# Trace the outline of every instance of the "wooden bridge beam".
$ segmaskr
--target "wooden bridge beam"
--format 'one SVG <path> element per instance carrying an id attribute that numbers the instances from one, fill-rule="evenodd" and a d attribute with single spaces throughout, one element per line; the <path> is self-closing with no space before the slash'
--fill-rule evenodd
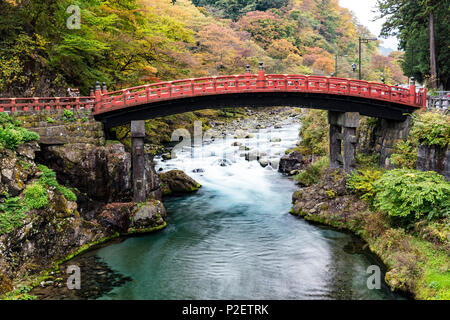
<path id="1" fill-rule="evenodd" d="M 145 121 L 141 120 L 137 121 L 132 121 L 131 124 L 132 153 L 133 195 L 133 201 L 136 203 L 141 203 L 146 201 L 146 181 L 145 168 L 144 149 L 145 127 Z"/>
<path id="2" fill-rule="evenodd" d="M 355 168 L 356 160 L 356 147 L 357 143 L 356 134 L 356 129 L 359 125 L 359 113 L 355 112 L 340 112 L 328 111 L 328 118 L 330 126 L 330 168 L 338 168 L 343 166 L 345 171 L 349 173 Z M 342 158 L 342 140 L 344 145 L 344 155 Z M 341 132 L 343 127 L 343 133 Z"/>

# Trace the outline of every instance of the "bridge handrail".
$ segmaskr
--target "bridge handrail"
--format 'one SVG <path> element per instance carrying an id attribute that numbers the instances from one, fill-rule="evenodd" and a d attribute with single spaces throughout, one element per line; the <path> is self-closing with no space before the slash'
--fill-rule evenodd
<path id="1" fill-rule="evenodd" d="M 9 98 L 0 98 L 0 112 L 8 112 L 30 111 L 51 110 L 72 109 L 93 108 L 95 102 L 95 98 L 91 96 L 87 97 L 53 97 Z"/>

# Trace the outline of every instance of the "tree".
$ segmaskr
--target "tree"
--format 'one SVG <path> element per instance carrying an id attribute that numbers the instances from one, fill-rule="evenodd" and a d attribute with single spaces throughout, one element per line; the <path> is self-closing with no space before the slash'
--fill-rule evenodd
<path id="1" fill-rule="evenodd" d="M 436 0 L 378 0 L 377 5 L 380 12 L 380 17 L 386 17 L 387 19 L 383 25 L 382 32 L 382 36 L 396 35 L 400 40 L 400 44 L 399 49 L 406 50 L 406 56 L 402 68 L 406 74 L 414 75 L 421 82 L 427 82 L 430 87 L 435 87 L 435 81 L 445 88 L 450 88 L 450 67 L 448 63 L 450 56 L 450 39 L 448 35 L 450 31 L 450 8 L 448 1 Z M 414 65 L 410 66 L 411 56 L 414 53 Z"/>

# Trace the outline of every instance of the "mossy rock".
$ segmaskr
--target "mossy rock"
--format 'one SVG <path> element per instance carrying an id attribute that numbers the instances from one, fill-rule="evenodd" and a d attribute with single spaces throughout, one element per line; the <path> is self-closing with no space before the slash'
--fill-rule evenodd
<path id="1" fill-rule="evenodd" d="M 160 173 L 160 176 L 162 191 L 165 195 L 181 193 L 191 193 L 197 191 L 201 186 L 201 185 L 182 171 L 180 170 L 171 170 L 171 171 Z"/>

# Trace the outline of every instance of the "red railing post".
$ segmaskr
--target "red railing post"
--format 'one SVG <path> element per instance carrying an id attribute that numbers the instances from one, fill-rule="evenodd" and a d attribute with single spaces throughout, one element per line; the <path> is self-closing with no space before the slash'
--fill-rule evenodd
<path id="1" fill-rule="evenodd" d="M 265 86 L 266 81 L 265 72 L 263 66 L 263 62 L 260 62 L 259 64 L 259 68 L 256 82 L 257 84 L 257 89 L 261 89 L 265 88 L 266 84 Z"/>
<path id="2" fill-rule="evenodd" d="M 423 106 L 426 110 L 427 106 L 427 90 L 428 89 L 424 88 L 423 99 Z"/>
<path id="3" fill-rule="evenodd" d="M 32 108 L 36 111 L 39 111 L 40 109 L 38 103 L 39 105 L 38 98 L 33 98 L 33 102 L 34 108 Z"/>
<path id="4" fill-rule="evenodd" d="M 95 87 L 95 94 L 94 92 L 95 98 L 94 113 L 96 113 L 100 111 L 102 104 L 102 89 L 100 85 L 99 81 L 97 81 Z"/>
<path id="5" fill-rule="evenodd" d="M 16 108 L 15 105 L 16 103 L 15 98 L 12 98 L 11 101 L 11 105 L 12 105 L 10 109 L 11 112 L 16 112 Z"/>

